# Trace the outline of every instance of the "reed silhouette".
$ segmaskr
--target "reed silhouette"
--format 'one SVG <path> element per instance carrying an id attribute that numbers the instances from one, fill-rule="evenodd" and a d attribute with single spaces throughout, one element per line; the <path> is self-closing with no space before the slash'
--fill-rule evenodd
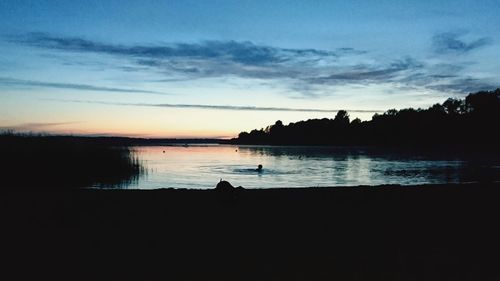
<path id="1" fill-rule="evenodd" d="M 375 114 L 370 121 L 362 121 L 357 118 L 351 121 L 346 110 L 339 110 L 334 119 L 312 119 L 284 125 L 279 119 L 275 124 L 259 130 L 255 129 L 250 132 L 241 132 L 237 138 L 231 140 L 231 143 L 240 144 L 304 145 L 422 145 L 431 146 L 438 145 L 442 146 L 459 145 L 494 145 L 500 143 L 500 136 L 497 132 L 496 126 L 500 121 L 500 88 L 493 91 L 484 91 L 470 94 L 464 99 L 458 99 L 450 98 L 441 104 L 436 104 L 426 109 L 415 109 L 411 108 L 398 110 L 391 109 L 382 114 Z"/>
<path id="2" fill-rule="evenodd" d="M 7 187 L 42 188 L 76 188 L 96 186 L 105 187 L 112 187 L 132 181 L 140 175 L 143 169 L 138 159 L 133 156 L 127 147 L 118 145 L 114 142 L 105 139 L 63 136 L 44 136 L 40 135 L 4 133 L 0 135 L 0 153 L 1 157 L 0 166 L 3 176 L 0 180 L 0 186 Z"/>

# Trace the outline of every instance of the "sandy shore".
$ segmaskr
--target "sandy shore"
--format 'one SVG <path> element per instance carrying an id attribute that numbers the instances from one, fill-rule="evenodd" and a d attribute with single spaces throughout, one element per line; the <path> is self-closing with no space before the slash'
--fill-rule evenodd
<path id="1" fill-rule="evenodd" d="M 1 216 L 6 245 L 4 252 L 10 259 L 4 266 L 15 270 L 20 279 L 26 274 L 49 275 L 54 279 L 119 280 L 387 280 L 500 280 L 499 258 L 500 238 L 498 227 L 500 211 L 500 184 L 468 184 L 464 185 L 436 185 L 405 187 L 396 186 L 290 189 L 244 190 L 227 193 L 197 190 L 160 190 L 148 191 L 126 190 L 26 191 L 15 191 L 4 188 L 1 192 Z"/>

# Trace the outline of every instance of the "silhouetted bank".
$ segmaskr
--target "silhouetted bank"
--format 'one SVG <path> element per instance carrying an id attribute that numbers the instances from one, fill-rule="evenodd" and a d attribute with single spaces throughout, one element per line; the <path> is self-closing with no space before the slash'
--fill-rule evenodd
<path id="1" fill-rule="evenodd" d="M 332 188 L 264 189 L 235 189 L 230 192 L 220 192 L 213 190 L 73 190 L 27 191 L 20 189 L 0 189 L 0 220 L 2 224 L 2 255 L 6 257 L 2 263 L 3 270 L 13 270 L 18 280 L 34 280 L 25 276 L 33 274 L 40 280 L 288 280 L 454 280 L 487 281 L 500 279 L 498 260 L 500 246 L 498 222 L 500 190 L 499 184 L 467 184 L 463 185 L 391 186 Z"/>
<path id="2" fill-rule="evenodd" d="M 43 136 L 12 134 L 0 134 L 0 169 L 2 177 L 0 179 L 0 187 L 17 187 L 33 189 L 42 188 L 77 188 L 95 186 L 110 187 L 135 180 L 143 171 L 142 166 L 127 147 L 117 145 L 117 143 L 105 138 L 94 138 L 59 136 Z"/>
<path id="3" fill-rule="evenodd" d="M 305 145 L 441 145 L 445 146 L 456 145 L 497 145 L 500 141 L 500 135 L 497 130 L 500 123 L 500 89 L 493 91 L 487 91 L 470 94 L 464 99 L 448 99 L 442 104 L 436 104 L 427 109 L 415 109 L 411 108 L 399 110 L 391 109 L 380 115 L 376 113 L 369 122 L 356 119 L 350 121 L 348 113 L 342 110 L 337 113 L 334 119 L 313 119 L 285 125 L 280 121 L 264 129 L 240 133 L 238 138 L 232 139 L 230 143 L 239 144 Z"/>

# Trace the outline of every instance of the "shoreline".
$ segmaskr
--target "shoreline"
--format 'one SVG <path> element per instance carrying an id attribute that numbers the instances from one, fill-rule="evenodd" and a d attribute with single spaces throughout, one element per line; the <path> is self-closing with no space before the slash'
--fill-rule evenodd
<path id="1" fill-rule="evenodd" d="M 214 190 L 163 189 L 157 190 L 0 190 L 1 220 L 10 242 L 6 252 L 24 268 L 28 266 L 41 269 L 51 276 L 62 274 L 61 279 L 84 280 L 166 280 L 468 280 L 500 280 L 496 257 L 500 249 L 500 232 L 497 226 L 500 209 L 500 183 L 485 184 L 463 184 L 431 185 L 407 187 L 396 186 L 270 189 L 247 189 L 228 192 L 218 192 Z"/>

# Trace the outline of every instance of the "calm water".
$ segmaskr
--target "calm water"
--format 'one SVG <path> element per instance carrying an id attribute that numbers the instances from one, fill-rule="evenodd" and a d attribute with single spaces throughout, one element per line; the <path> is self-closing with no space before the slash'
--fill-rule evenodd
<path id="1" fill-rule="evenodd" d="M 442 153 L 438 154 L 419 151 L 376 150 L 367 148 L 313 147 L 232 146 L 228 145 L 195 145 L 163 146 L 137 147 L 133 149 L 148 171 L 136 181 L 123 187 L 126 188 L 151 189 L 160 188 L 194 188 L 201 189 L 214 188 L 220 179 L 228 180 L 235 186 L 240 185 L 247 188 L 341 186 L 392 184 L 401 184 L 405 185 L 429 183 L 466 182 L 481 180 L 485 178 L 499 180 L 500 164 L 495 157 L 457 155 Z M 262 164 L 264 168 L 262 172 L 255 171 L 258 164 Z"/>

